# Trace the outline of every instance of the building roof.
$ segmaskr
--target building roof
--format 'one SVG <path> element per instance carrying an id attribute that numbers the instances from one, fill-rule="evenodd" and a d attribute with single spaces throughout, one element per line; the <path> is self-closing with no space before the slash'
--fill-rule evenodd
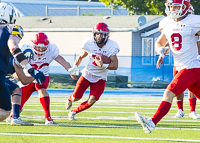
<path id="1" fill-rule="evenodd" d="M 106 7 L 104 3 L 98 2 L 77 1 L 30 1 L 6 0 L 2 0 L 2 2 L 6 2 L 13 6 L 15 9 L 16 13 L 20 16 L 47 16 L 45 15 L 52 16 L 68 16 L 87 15 L 91 14 L 96 15 L 112 15 L 113 12 L 113 16 L 114 15 L 126 15 L 129 13 L 128 12 L 125 8 L 121 8 L 118 10 L 114 10 L 112 11 L 110 8 Z"/>
<path id="2" fill-rule="evenodd" d="M 136 15 L 134 16 L 112 16 L 108 17 L 102 16 L 58 16 L 38 17 L 40 16 L 17 17 L 17 19 L 16 24 L 21 25 L 24 29 L 29 30 L 37 29 L 37 30 L 41 29 L 46 30 L 52 30 L 54 31 L 55 29 L 63 31 L 63 30 L 70 31 L 83 31 L 81 30 L 87 31 L 91 31 L 92 27 L 99 22 L 104 22 L 108 24 L 111 30 L 124 31 L 122 30 L 129 31 L 136 31 L 141 30 L 147 27 L 159 22 L 165 16 L 159 15 L 149 15 L 145 16 L 146 20 L 146 24 L 142 26 L 139 25 L 138 18 L 142 16 Z"/>

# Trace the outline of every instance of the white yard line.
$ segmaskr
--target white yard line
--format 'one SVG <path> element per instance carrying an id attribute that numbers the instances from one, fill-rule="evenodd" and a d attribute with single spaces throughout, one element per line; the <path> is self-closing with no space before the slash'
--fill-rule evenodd
<path id="1" fill-rule="evenodd" d="M 102 136 L 86 135 L 68 135 L 52 134 L 36 134 L 30 133 L 32 134 L 22 133 L 0 133 L 0 135 L 10 135 L 14 136 L 12 135 L 19 136 L 43 136 L 47 137 L 45 136 L 64 137 L 73 137 L 78 138 L 76 137 L 83 138 L 100 138 L 115 139 L 123 139 L 138 140 L 148 140 L 163 141 L 175 141 L 184 142 L 182 141 L 187 142 L 200 142 L 200 140 L 183 139 L 176 139 L 160 138 L 149 138 L 133 137 L 128 137 L 112 136 Z"/>
<path id="2" fill-rule="evenodd" d="M 92 108 L 108 108 L 106 109 L 112 108 L 117 109 L 115 108 L 120 109 L 143 109 L 148 110 L 153 109 L 151 110 L 155 110 L 159 109 L 157 107 L 155 108 L 138 107 L 128 107 L 122 106 L 124 107 L 112 106 L 94 106 L 96 105 L 92 106 Z M 41 106 L 39 103 L 38 105 L 28 104 L 29 105 L 24 105 L 28 107 L 30 106 L 33 107 L 31 106 L 37 107 L 35 106 L 41 107 Z M 52 107 L 64 107 L 64 105 L 49 105 Z M 178 108 L 170 108 L 170 110 L 178 110 Z M 195 109 L 198 111 L 199 110 L 200 112 L 200 109 Z M 191 110 L 189 109 L 183 109 L 186 110 Z"/>

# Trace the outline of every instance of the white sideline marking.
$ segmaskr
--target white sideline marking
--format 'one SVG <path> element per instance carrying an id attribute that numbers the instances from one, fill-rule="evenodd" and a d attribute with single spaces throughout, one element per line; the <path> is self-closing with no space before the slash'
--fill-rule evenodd
<path id="1" fill-rule="evenodd" d="M 133 137 L 128 137 L 112 136 L 101 136 L 85 135 L 68 135 L 52 134 L 35 134 L 19 133 L 0 133 L 0 135 L 9 135 L 24 136 L 47 136 L 62 137 L 73 137 L 88 138 L 102 138 L 117 139 L 123 139 L 138 140 L 149 140 L 164 141 L 179 141 L 184 142 L 182 141 L 187 142 L 200 142 L 200 140 L 196 140 L 184 139 L 176 139 L 160 138 L 149 138 Z"/>

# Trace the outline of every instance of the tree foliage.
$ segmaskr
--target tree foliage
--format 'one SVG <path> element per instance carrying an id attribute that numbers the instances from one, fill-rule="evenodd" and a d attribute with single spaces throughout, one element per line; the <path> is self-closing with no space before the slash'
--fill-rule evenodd
<path id="1" fill-rule="evenodd" d="M 108 6 L 113 8 L 116 9 L 121 6 L 125 8 L 131 13 L 128 14 L 132 15 L 134 14 L 141 15 L 147 14 L 150 15 L 165 15 L 165 5 L 166 0 L 100 0 L 98 1 L 102 2 Z M 192 4 L 195 10 L 195 14 L 200 14 L 200 0 L 191 0 L 191 4 Z"/>

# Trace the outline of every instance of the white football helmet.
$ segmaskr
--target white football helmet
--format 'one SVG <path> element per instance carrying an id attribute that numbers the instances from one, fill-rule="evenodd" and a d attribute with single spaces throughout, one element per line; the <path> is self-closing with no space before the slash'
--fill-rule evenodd
<path id="1" fill-rule="evenodd" d="M 26 58 L 28 61 L 29 63 L 30 61 L 30 60 L 34 58 L 34 53 L 31 46 L 27 44 L 20 45 L 19 43 L 19 46 L 21 50 L 24 54 Z"/>
<path id="2" fill-rule="evenodd" d="M 0 3 L 0 23 L 10 24 L 14 24 L 16 20 L 16 15 L 15 11 L 13 7 L 7 3 Z"/>

